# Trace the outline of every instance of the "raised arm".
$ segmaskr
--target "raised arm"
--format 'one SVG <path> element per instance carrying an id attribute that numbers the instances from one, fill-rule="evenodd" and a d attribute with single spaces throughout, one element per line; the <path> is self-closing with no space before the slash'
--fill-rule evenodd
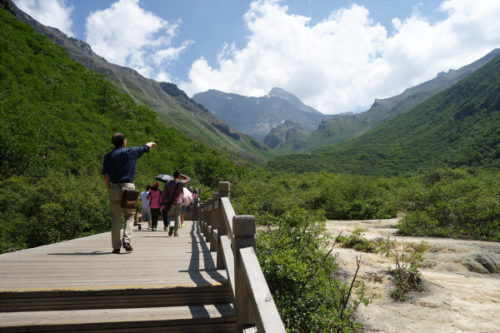
<path id="1" fill-rule="evenodd" d="M 183 178 L 182 183 L 185 184 L 187 183 L 191 180 L 190 179 L 187 175 L 181 174 L 180 177 L 182 180 Z"/>

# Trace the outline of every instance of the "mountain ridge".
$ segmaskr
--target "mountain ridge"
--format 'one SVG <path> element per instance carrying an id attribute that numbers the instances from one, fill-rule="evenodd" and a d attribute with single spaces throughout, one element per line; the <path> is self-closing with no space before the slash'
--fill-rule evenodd
<path id="1" fill-rule="evenodd" d="M 268 95 L 272 97 L 275 97 L 280 98 L 289 102 L 294 105 L 301 110 L 308 113 L 324 115 L 319 111 L 310 106 L 304 104 L 298 97 L 291 93 L 283 89 L 278 87 L 273 87 L 270 91 Z"/>
<path id="2" fill-rule="evenodd" d="M 446 72 L 441 72 L 437 74 L 435 78 L 406 89 L 400 94 L 392 97 L 381 99 L 376 99 L 370 108 L 366 111 L 361 113 L 336 115 L 326 118 L 319 124 L 318 129 L 306 136 L 290 137 L 290 142 L 284 142 L 274 150 L 280 154 L 286 154 L 298 152 L 306 152 L 332 145 L 354 138 L 387 121 L 394 118 L 400 114 L 407 112 L 421 103 L 438 93 L 450 87 L 474 72 L 500 54 L 500 48 L 496 48 L 481 58 L 473 62 L 458 69 L 451 69 Z"/>
<path id="3" fill-rule="evenodd" d="M 228 93 L 213 89 L 193 95 L 192 99 L 205 107 L 238 131 L 248 134 L 262 141 L 268 133 L 275 127 L 279 125 L 284 121 L 289 120 L 296 122 L 305 130 L 310 131 L 314 130 L 322 119 L 328 116 L 321 113 L 313 108 L 302 103 L 296 96 L 279 88 L 273 88 L 268 95 L 260 97 L 250 97 L 232 93 Z"/>
<path id="4" fill-rule="evenodd" d="M 500 54 L 495 58 L 449 88 L 435 95 L 408 112 L 403 113 L 360 136 L 344 143 L 323 148 L 307 154 L 284 155 L 276 158 L 267 163 L 271 168 L 299 172 L 314 171 L 327 171 L 389 176 L 422 172 L 441 167 L 477 167 L 500 168 L 500 93 Z"/>

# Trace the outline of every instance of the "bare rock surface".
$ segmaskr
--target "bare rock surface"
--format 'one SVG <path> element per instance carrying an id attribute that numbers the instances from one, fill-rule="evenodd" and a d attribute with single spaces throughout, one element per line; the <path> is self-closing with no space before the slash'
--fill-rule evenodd
<path id="1" fill-rule="evenodd" d="M 351 280 L 356 268 L 356 257 L 361 256 L 362 260 L 358 278 L 364 281 L 368 288 L 368 292 L 375 297 L 369 306 L 360 305 L 357 312 L 357 321 L 363 324 L 365 332 L 463 332 L 500 333 L 500 243 L 424 237 L 404 237 L 396 235 L 398 218 L 385 220 L 327 221 L 327 228 L 334 237 L 341 231 L 346 236 L 356 228 L 363 228 L 363 237 L 367 239 L 388 238 L 399 243 L 404 242 L 418 243 L 425 241 L 428 246 L 421 269 L 425 291 L 410 293 L 406 302 L 396 302 L 390 296 L 393 285 L 387 272 L 388 268 L 394 266 L 393 260 L 381 254 L 372 254 L 336 247 L 337 260 L 340 266 L 337 275 L 345 281 Z"/>

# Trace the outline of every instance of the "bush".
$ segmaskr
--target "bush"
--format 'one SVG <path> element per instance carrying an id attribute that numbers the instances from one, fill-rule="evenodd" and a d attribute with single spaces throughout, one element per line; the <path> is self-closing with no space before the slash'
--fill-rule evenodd
<path id="1" fill-rule="evenodd" d="M 407 243 L 403 242 L 401 253 L 395 245 L 389 248 L 389 255 L 394 258 L 395 268 L 389 270 L 389 274 L 392 276 L 395 287 L 391 293 L 392 298 L 398 301 L 405 301 L 407 297 L 407 293 L 411 291 L 423 291 L 421 275 L 419 268 L 423 260 L 423 253 L 427 250 L 427 245 L 423 242 L 420 244 Z"/>
<path id="2" fill-rule="evenodd" d="M 96 177 L 88 178 L 77 177 L 58 173 L 51 173 L 47 176 L 39 179 L 28 177 L 14 176 L 0 182 L 0 210 L 7 218 L 0 221 L 0 252 L 3 252 L 38 246 L 75 238 L 90 234 L 109 230 L 110 219 L 107 196 L 101 179 Z"/>
<path id="3" fill-rule="evenodd" d="M 399 179 L 386 179 L 345 175 L 322 173 L 295 174 L 287 173 L 274 173 L 260 170 L 241 178 L 233 187 L 232 200 L 236 210 L 243 213 L 254 214 L 258 224 L 268 224 L 270 220 L 280 216 L 293 207 L 298 207 L 311 211 L 318 211 L 329 219 L 361 219 L 388 218 L 396 216 L 399 207 L 394 192 L 401 182 Z"/>
<path id="4" fill-rule="evenodd" d="M 420 177 L 414 185 L 405 193 L 402 201 L 407 214 L 401 221 L 398 227 L 402 235 L 431 236 L 500 241 L 500 196 L 500 176 L 498 171 L 472 170 L 454 170 L 445 169 L 432 172 Z"/>
<path id="5" fill-rule="evenodd" d="M 362 284 L 356 282 L 354 288 L 357 292 L 357 297 L 354 301 L 351 296 L 352 289 L 332 278 L 332 273 L 337 267 L 334 256 L 331 255 L 331 240 L 326 233 L 323 222 L 318 222 L 318 217 L 310 214 L 303 209 L 297 208 L 291 210 L 275 221 L 275 226 L 259 233 L 258 238 L 258 255 L 261 266 L 282 318 L 289 332 L 348 332 L 361 326 L 353 321 L 353 314 L 361 301 L 368 305 L 369 300 L 364 296 L 364 290 Z"/>
<path id="6" fill-rule="evenodd" d="M 380 238 L 373 240 L 368 240 L 364 238 L 362 233 L 363 229 L 356 228 L 350 235 L 346 236 L 339 236 L 337 240 L 340 245 L 345 248 L 352 248 L 358 251 L 370 253 L 377 253 L 381 252 L 386 253 L 387 251 L 387 247 L 392 243 L 388 240 L 384 240 Z"/>

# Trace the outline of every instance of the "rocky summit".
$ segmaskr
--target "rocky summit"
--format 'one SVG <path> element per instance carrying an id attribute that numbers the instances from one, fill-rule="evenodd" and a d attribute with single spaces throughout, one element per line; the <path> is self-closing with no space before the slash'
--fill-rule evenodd
<path id="1" fill-rule="evenodd" d="M 314 131 L 325 115 L 311 107 L 304 104 L 296 96 L 280 88 L 273 88 L 268 95 L 260 97 L 251 97 L 214 90 L 211 90 L 193 95 L 193 99 L 215 114 L 219 118 L 227 123 L 236 130 L 250 135 L 262 141 L 269 132 L 275 127 L 280 125 L 285 121 L 293 121 L 306 131 Z"/>

